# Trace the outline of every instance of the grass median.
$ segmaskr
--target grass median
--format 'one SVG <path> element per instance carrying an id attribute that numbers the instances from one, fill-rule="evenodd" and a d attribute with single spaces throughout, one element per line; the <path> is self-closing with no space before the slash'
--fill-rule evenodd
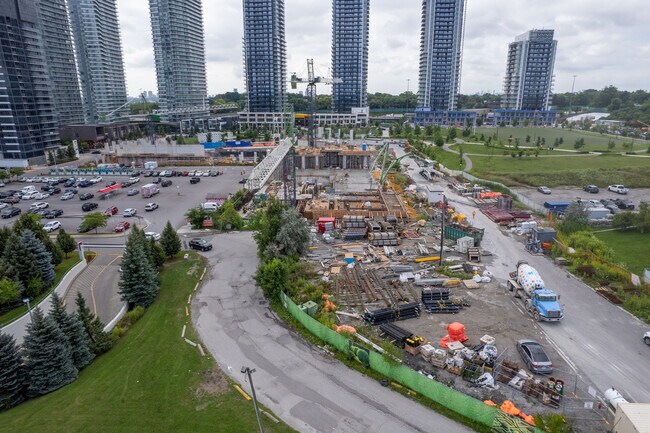
<path id="1" fill-rule="evenodd" d="M 79 432 L 109 433 L 140 432 L 252 432 L 258 428 L 252 403 L 243 398 L 219 369 L 211 356 L 201 357 L 197 349 L 186 343 L 181 337 L 183 325 L 187 325 L 186 338 L 198 341 L 186 312 L 187 301 L 204 269 L 204 259 L 191 252 L 188 260 L 178 259 L 167 265 L 161 275 L 161 289 L 156 301 L 145 314 L 111 350 L 97 359 L 83 371 L 75 382 L 53 393 L 25 403 L 0 415 L 0 433 L 11 432 L 34 433 L 46 431 L 50 433 Z M 294 431 L 282 423 L 275 424 L 264 417 L 265 432 L 289 432 Z"/>

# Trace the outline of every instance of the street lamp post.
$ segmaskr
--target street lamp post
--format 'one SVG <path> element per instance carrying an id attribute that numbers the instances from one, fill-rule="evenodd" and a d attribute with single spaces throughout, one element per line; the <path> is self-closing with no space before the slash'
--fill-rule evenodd
<path id="1" fill-rule="evenodd" d="M 259 427 L 260 433 L 264 433 L 258 406 L 257 402 L 256 395 L 252 379 L 252 374 L 257 370 L 247 367 L 243 366 L 241 370 L 241 374 L 246 374 L 250 383 L 252 396 L 257 419 Z"/>
<path id="2" fill-rule="evenodd" d="M 30 317 L 30 322 L 33 323 L 33 317 L 30 303 L 30 299 L 28 298 L 24 298 L 22 301 L 27 304 Z"/>

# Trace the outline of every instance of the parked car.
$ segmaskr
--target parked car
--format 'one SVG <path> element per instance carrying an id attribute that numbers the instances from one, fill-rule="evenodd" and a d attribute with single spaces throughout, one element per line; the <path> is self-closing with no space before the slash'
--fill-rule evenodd
<path id="1" fill-rule="evenodd" d="M 123 211 L 123 216 L 126 217 L 132 217 L 136 215 L 137 211 L 136 209 L 132 208 L 128 208 Z"/>
<path id="2" fill-rule="evenodd" d="M 77 185 L 78 187 L 82 187 L 83 188 L 91 186 L 92 184 L 91 182 L 87 180 L 82 180 L 84 181 L 80 181 Z"/>
<path id="3" fill-rule="evenodd" d="M 87 202 L 82 205 L 82 211 L 86 212 L 91 211 L 97 208 L 98 206 L 99 205 L 95 202 Z"/>
<path id="4" fill-rule="evenodd" d="M 635 206 L 633 201 L 629 199 L 625 198 L 618 198 L 614 200 L 614 204 L 620 209 L 629 210 L 634 210 Z"/>
<path id="5" fill-rule="evenodd" d="M 607 204 L 609 205 L 605 205 L 605 208 L 609 210 L 613 214 L 617 214 L 621 212 L 621 210 L 617 205 L 613 204 Z"/>
<path id="6" fill-rule="evenodd" d="M 116 225 L 114 229 L 114 232 L 118 233 L 123 232 L 128 229 L 130 228 L 130 223 L 127 221 L 122 221 Z"/>
<path id="7" fill-rule="evenodd" d="M 79 195 L 79 199 L 83 201 L 83 200 L 87 200 L 93 198 L 94 196 L 94 194 L 92 193 L 84 193 Z"/>
<path id="8" fill-rule="evenodd" d="M 51 195 L 55 194 L 59 194 L 61 191 L 62 190 L 58 187 L 57 187 L 51 186 L 53 187 L 49 187 L 43 191 L 48 193 Z"/>
<path id="9" fill-rule="evenodd" d="M 28 191 L 30 192 L 23 193 L 21 196 L 21 200 L 28 200 L 35 199 L 38 193 L 34 191 Z"/>
<path id="10" fill-rule="evenodd" d="M 646 345 L 650 346 L 650 331 L 646 332 L 645 333 L 643 339 Z"/>
<path id="11" fill-rule="evenodd" d="M 0 212 L 0 216 L 5 219 L 13 217 L 21 214 L 21 209 L 16 207 L 10 207 L 5 209 L 4 209 Z"/>
<path id="12" fill-rule="evenodd" d="M 1 202 L 0 203 L 0 210 L 5 208 L 9 206 L 7 203 Z"/>
<path id="13" fill-rule="evenodd" d="M 584 191 L 590 193 L 594 193 L 594 194 L 599 192 L 599 188 L 595 185 L 589 184 L 591 185 L 585 185 L 583 188 Z"/>
<path id="14" fill-rule="evenodd" d="M 42 200 L 50 197 L 50 194 L 46 192 L 39 192 L 35 194 L 34 199 L 38 200 Z"/>
<path id="15" fill-rule="evenodd" d="M 56 218 L 63 214 L 63 210 L 59 209 L 51 209 L 53 210 L 49 210 L 44 216 L 46 218 L 51 219 Z"/>
<path id="16" fill-rule="evenodd" d="M 70 192 L 67 192 L 63 194 L 60 199 L 64 201 L 74 198 L 74 194 Z"/>
<path id="17" fill-rule="evenodd" d="M 12 194 L 12 196 L 2 199 L 2 202 L 10 204 L 15 204 L 19 202 L 20 202 L 20 197 L 14 196 Z"/>
<path id="18" fill-rule="evenodd" d="M 128 196 L 133 196 L 139 194 L 139 190 L 136 188 L 132 188 L 134 189 L 130 189 L 127 193 Z"/>
<path id="19" fill-rule="evenodd" d="M 153 211 L 157 209 L 158 209 L 159 205 L 157 203 L 151 202 L 152 203 L 147 203 L 145 207 L 145 211 Z"/>
<path id="20" fill-rule="evenodd" d="M 69 178 L 71 179 L 66 180 L 64 184 L 64 187 L 70 187 L 75 186 L 76 182 L 77 181 L 73 178 Z"/>
<path id="21" fill-rule="evenodd" d="M 517 348 L 524 361 L 532 372 L 542 374 L 551 374 L 553 371 L 553 366 L 542 345 L 533 340 L 523 339 L 517 341 Z"/>
<path id="22" fill-rule="evenodd" d="M 111 206 L 105 210 L 104 213 L 106 215 L 114 215 L 118 213 L 119 212 L 117 207 L 115 206 Z"/>
<path id="23" fill-rule="evenodd" d="M 96 184 L 102 181 L 104 179 L 100 176 L 97 176 L 90 179 L 89 180 L 90 183 L 92 184 Z"/>
<path id="24" fill-rule="evenodd" d="M 172 185 L 172 181 L 168 179 L 166 179 L 162 181 L 161 184 L 162 187 L 167 187 Z"/>
<path id="25" fill-rule="evenodd" d="M 203 174 L 204 173 L 200 170 L 196 170 L 194 173 L 194 176 L 197 177 L 201 177 Z"/>
<path id="26" fill-rule="evenodd" d="M 181 174 L 181 176 L 186 177 L 190 174 L 189 173 L 188 171 L 183 171 Z"/>
<path id="27" fill-rule="evenodd" d="M 190 184 L 195 184 L 200 182 L 200 178 L 198 177 L 192 177 L 190 180 Z"/>
<path id="28" fill-rule="evenodd" d="M 43 229 L 47 232 L 49 233 L 58 229 L 61 228 L 61 224 L 59 221 L 53 220 L 55 221 L 50 221 L 43 225 Z"/>
<path id="29" fill-rule="evenodd" d="M 136 177 L 132 177 L 127 180 L 132 184 L 134 184 L 140 182 L 140 178 Z"/>
<path id="30" fill-rule="evenodd" d="M 208 177 L 210 176 L 210 172 L 207 170 L 205 171 L 203 171 L 202 176 L 204 177 Z"/>
<path id="31" fill-rule="evenodd" d="M 623 185 L 618 184 L 616 185 L 609 185 L 608 187 L 608 191 L 611 191 L 620 194 L 627 194 L 629 190 Z"/>
<path id="32" fill-rule="evenodd" d="M 152 171 L 147 171 L 149 172 L 145 172 L 143 176 L 146 177 L 150 177 L 154 174 L 153 173 Z"/>
<path id="33" fill-rule="evenodd" d="M 106 186 L 109 187 L 115 185 L 116 185 L 117 182 L 115 181 L 110 181 L 106 183 Z"/>
<path id="34" fill-rule="evenodd" d="M 242 179 L 237 183 L 242 184 L 244 184 L 248 181 L 246 180 L 248 179 L 244 178 Z"/>
<path id="35" fill-rule="evenodd" d="M 204 251 L 208 251 L 212 249 L 212 244 L 203 239 L 198 238 L 194 238 L 189 241 L 189 248 Z"/>
<path id="36" fill-rule="evenodd" d="M 156 241 L 159 241 L 161 237 L 161 236 L 159 233 L 155 232 L 145 232 L 145 236 L 148 240 L 153 238 L 155 242 Z"/>
<path id="37" fill-rule="evenodd" d="M 35 202 L 31 204 L 30 208 L 37 209 L 45 209 L 45 208 L 49 207 L 49 203 L 45 202 Z"/>
<path id="38" fill-rule="evenodd" d="M 76 188 L 69 188 L 65 190 L 64 189 L 64 193 L 70 193 L 74 195 L 78 193 L 78 189 Z"/>

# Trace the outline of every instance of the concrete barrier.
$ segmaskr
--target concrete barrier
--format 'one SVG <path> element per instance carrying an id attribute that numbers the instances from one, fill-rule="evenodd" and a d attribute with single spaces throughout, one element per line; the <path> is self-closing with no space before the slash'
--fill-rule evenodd
<path id="1" fill-rule="evenodd" d="M 107 324 L 105 326 L 103 329 L 104 332 L 110 332 L 116 325 L 119 321 L 126 313 L 128 309 L 128 304 L 125 303 L 116 316 Z"/>

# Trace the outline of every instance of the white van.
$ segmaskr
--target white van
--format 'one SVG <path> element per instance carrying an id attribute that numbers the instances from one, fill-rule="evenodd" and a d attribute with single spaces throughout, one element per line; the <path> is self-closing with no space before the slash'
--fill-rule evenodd
<path id="1" fill-rule="evenodd" d="M 35 192 L 36 192 L 36 188 L 35 187 L 30 185 L 31 186 L 26 186 L 22 188 L 22 193 Z"/>
<path id="2" fill-rule="evenodd" d="M 217 203 L 211 202 L 203 202 L 201 206 L 203 210 L 210 211 L 216 211 L 218 208 L 219 207 Z"/>

